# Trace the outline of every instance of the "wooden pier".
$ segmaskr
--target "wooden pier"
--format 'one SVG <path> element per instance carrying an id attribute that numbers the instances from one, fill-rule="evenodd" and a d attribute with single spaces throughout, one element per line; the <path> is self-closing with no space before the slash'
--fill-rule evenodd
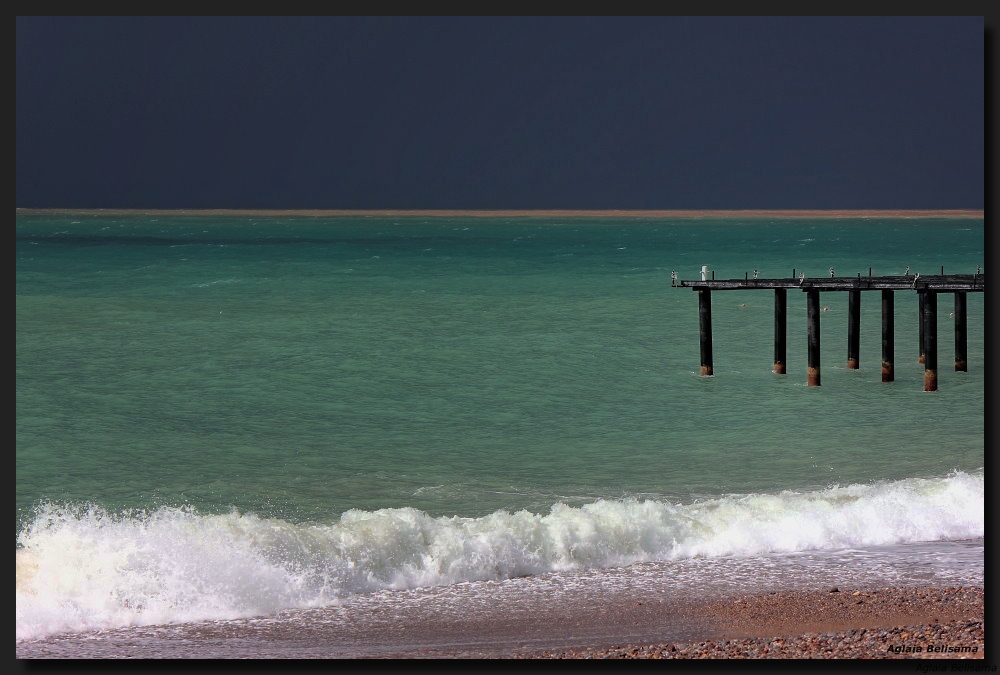
<path id="1" fill-rule="evenodd" d="M 966 294 L 970 292 L 984 292 L 984 275 L 978 267 L 975 274 L 944 274 L 923 276 L 917 273 L 897 276 L 872 276 L 870 269 L 868 276 L 836 277 L 831 267 L 829 277 L 808 277 L 793 270 L 790 278 L 760 279 L 755 269 L 752 279 L 747 272 L 744 279 L 715 280 L 713 272 L 703 265 L 700 280 L 677 280 L 676 271 L 671 274 L 671 286 L 688 287 L 698 292 L 701 359 L 700 375 L 713 376 L 711 291 L 772 289 L 774 293 L 774 373 L 786 375 L 787 289 L 799 289 L 807 294 L 807 384 L 812 387 L 821 385 L 820 330 L 820 292 L 848 292 L 848 342 L 847 369 L 860 368 L 860 317 L 861 295 L 863 291 L 881 291 L 882 311 L 882 382 L 894 381 L 894 291 L 914 291 L 918 298 L 920 362 L 924 364 L 924 391 L 937 391 L 937 294 L 954 293 L 955 353 L 955 371 L 967 371 L 967 339 Z"/>

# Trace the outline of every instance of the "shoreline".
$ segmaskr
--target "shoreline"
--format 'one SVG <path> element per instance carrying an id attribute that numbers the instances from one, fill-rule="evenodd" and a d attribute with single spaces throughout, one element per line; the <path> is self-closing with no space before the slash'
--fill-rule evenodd
<path id="1" fill-rule="evenodd" d="M 168 216 L 259 216 L 332 217 L 345 216 L 368 217 L 571 217 L 662 218 L 686 219 L 739 217 L 748 218 L 923 218 L 936 217 L 959 218 L 984 218 L 984 209 L 914 209 L 882 210 L 878 209 L 806 210 L 801 209 L 697 210 L 478 210 L 447 209 L 407 210 L 382 209 L 374 210 L 299 209 L 170 209 L 16 208 L 16 215 L 126 216 L 131 215 Z"/>
<path id="2" fill-rule="evenodd" d="M 514 654 L 510 658 L 525 659 L 898 659 L 985 659 L 984 606 L 984 588 L 890 588 L 862 591 L 827 590 L 732 597 L 702 606 L 701 610 L 713 618 L 716 627 L 699 639 L 682 642 L 629 643 L 602 648 L 552 649 Z M 995 666 L 974 667 L 995 670 Z"/>
<path id="3" fill-rule="evenodd" d="M 496 596 L 486 612 L 473 610 L 459 615 L 442 609 L 438 592 L 427 595 L 423 602 L 385 610 L 363 604 L 305 611 L 297 621 L 250 620 L 188 624 L 169 628 L 169 637 L 154 639 L 148 630 L 139 635 L 132 629 L 112 629 L 97 635 L 63 635 L 16 644 L 16 659 L 88 658 L 457 659 L 778 658 L 879 659 L 904 658 L 985 659 L 984 587 L 905 587 L 766 592 L 696 599 L 671 598 L 637 589 L 593 593 L 594 589 L 578 588 L 562 601 L 549 602 L 541 597 L 522 608 L 504 602 L 502 594 Z M 330 620 L 332 615 L 360 613 L 366 615 L 362 626 Z M 995 666 L 985 664 L 971 668 L 993 670 Z"/>

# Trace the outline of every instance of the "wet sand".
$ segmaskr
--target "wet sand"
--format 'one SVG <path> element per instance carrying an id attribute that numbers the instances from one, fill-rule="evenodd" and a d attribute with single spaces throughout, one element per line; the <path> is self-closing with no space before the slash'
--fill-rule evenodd
<path id="1" fill-rule="evenodd" d="M 841 588 L 822 591 L 775 592 L 749 596 L 727 595 L 704 601 L 670 599 L 637 589 L 605 593 L 582 588 L 551 603 L 542 597 L 509 603 L 498 593 L 486 604 L 470 606 L 463 602 L 449 608 L 450 588 L 403 592 L 419 601 L 389 606 L 362 598 L 339 607 L 296 612 L 293 620 L 275 618 L 101 631 L 99 635 L 61 636 L 15 645 L 18 659 L 59 658 L 354 659 L 793 658 L 985 658 L 983 587 L 857 589 Z"/>
<path id="2" fill-rule="evenodd" d="M 585 616 L 565 617 L 558 624 L 563 634 L 534 635 L 532 645 L 528 635 L 521 636 L 522 648 L 510 643 L 486 648 L 473 646 L 474 638 L 461 648 L 427 647 L 383 656 L 414 658 L 614 659 L 630 658 L 713 659 L 781 658 L 862 659 L 937 658 L 985 659 L 984 588 L 893 588 L 874 590 L 831 589 L 826 591 L 773 593 L 756 596 L 737 596 L 706 603 L 693 603 L 681 606 L 660 603 L 655 599 L 602 607 Z M 655 639 L 657 627 L 663 623 L 664 633 L 675 632 L 678 620 L 685 620 L 697 638 L 677 640 Z"/>
<path id="3" fill-rule="evenodd" d="M 751 597 L 736 597 L 704 606 L 700 610 L 713 619 L 713 626 L 703 638 L 692 641 L 619 644 L 609 648 L 553 649 L 516 654 L 514 658 L 581 659 L 663 658 L 676 659 L 893 659 L 901 658 L 985 659 L 984 612 L 984 588 L 896 588 L 866 591 L 832 589 L 825 592 L 777 593 Z"/>

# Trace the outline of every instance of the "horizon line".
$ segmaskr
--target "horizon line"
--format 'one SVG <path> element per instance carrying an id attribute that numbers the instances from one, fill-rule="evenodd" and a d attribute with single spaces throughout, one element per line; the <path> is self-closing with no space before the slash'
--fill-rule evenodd
<path id="1" fill-rule="evenodd" d="M 940 216 L 985 218 L 985 209 L 310 209 L 226 208 L 114 208 L 16 207 L 16 214 L 49 214 L 70 213 L 80 215 L 260 215 L 340 216 L 466 216 L 475 217 L 602 216 L 635 217 L 715 217 L 732 216 L 755 217 L 916 217 Z"/>

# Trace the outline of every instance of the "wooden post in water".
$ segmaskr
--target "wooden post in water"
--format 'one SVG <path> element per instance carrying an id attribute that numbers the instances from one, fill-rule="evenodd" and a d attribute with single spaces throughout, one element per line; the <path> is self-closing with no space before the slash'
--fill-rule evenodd
<path id="1" fill-rule="evenodd" d="M 699 317 L 701 360 L 700 376 L 713 376 L 712 336 L 711 289 L 704 288 L 698 290 L 699 298 Z"/>
<path id="2" fill-rule="evenodd" d="M 807 296 L 808 349 L 807 386 L 820 386 L 821 382 L 820 369 L 820 325 L 819 290 L 806 290 Z"/>
<path id="3" fill-rule="evenodd" d="M 786 345 L 787 323 L 787 288 L 777 288 L 773 291 L 775 296 L 774 335 L 774 365 L 773 372 L 777 374 L 786 374 Z"/>
<path id="4" fill-rule="evenodd" d="M 882 366 L 881 373 L 883 382 L 894 382 L 894 290 L 882 290 Z"/>
<path id="5" fill-rule="evenodd" d="M 967 294 L 963 291 L 955 291 L 954 296 L 955 305 L 954 310 L 955 338 L 955 371 L 967 372 Z"/>
<path id="6" fill-rule="evenodd" d="M 921 292 L 918 292 L 918 313 L 919 335 L 919 352 L 918 363 L 925 363 L 925 327 L 923 318 L 925 309 L 924 308 L 926 300 L 925 293 Z"/>
<path id="7" fill-rule="evenodd" d="M 923 298 L 921 320 L 923 339 L 922 351 L 924 355 L 924 391 L 937 391 L 937 347 L 936 343 L 937 333 L 937 300 L 935 291 L 925 289 L 917 292 Z"/>
<path id="8" fill-rule="evenodd" d="M 852 290 L 847 294 L 849 295 L 848 310 L 848 348 L 847 369 L 859 369 L 860 331 L 860 314 L 861 294 L 861 290 Z"/>

